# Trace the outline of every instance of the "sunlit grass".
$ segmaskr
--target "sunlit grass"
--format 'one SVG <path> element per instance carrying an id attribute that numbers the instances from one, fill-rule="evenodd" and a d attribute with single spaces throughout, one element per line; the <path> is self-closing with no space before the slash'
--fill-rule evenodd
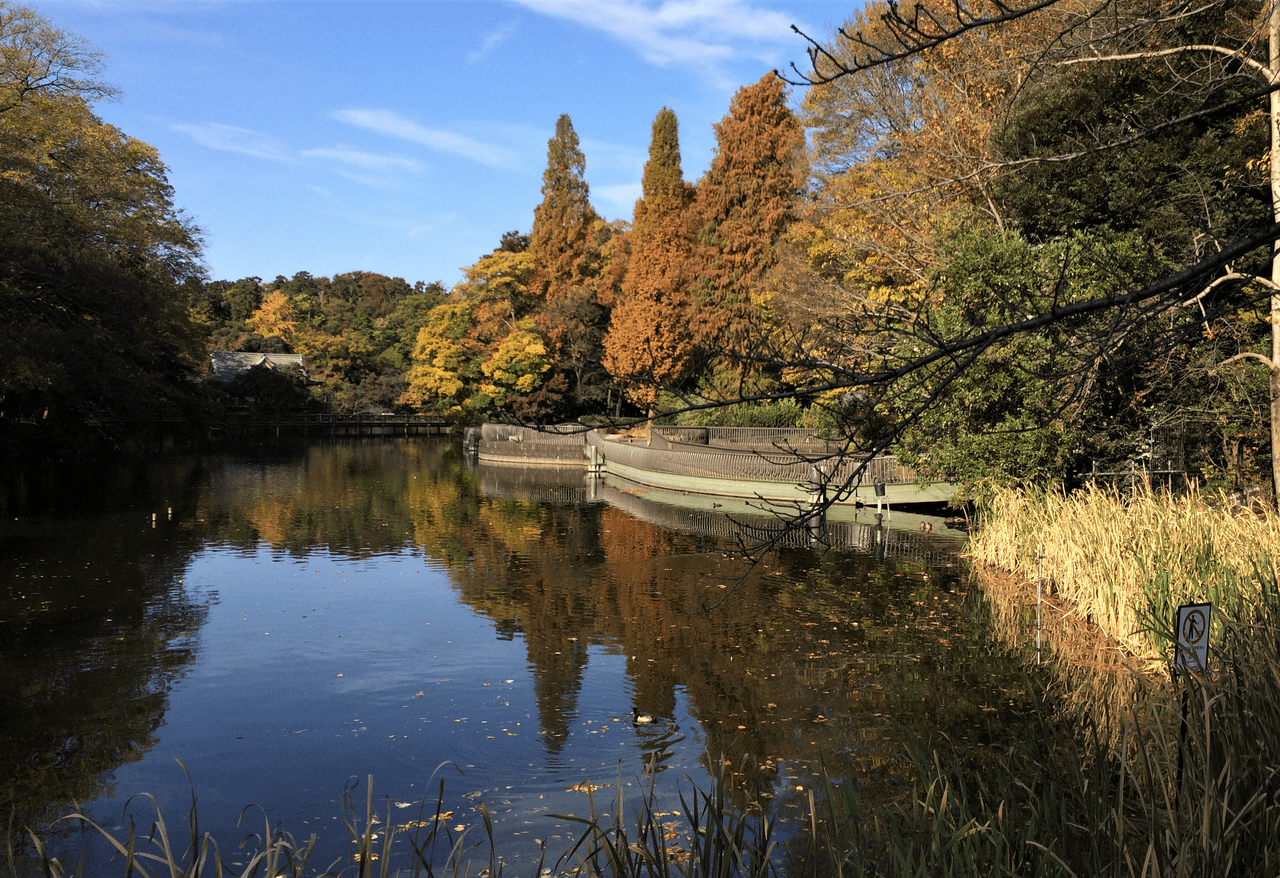
<path id="1" fill-rule="evenodd" d="M 1052 590 L 1137 657 L 1166 660 L 1171 646 L 1166 627 L 1150 621 L 1171 619 L 1175 608 L 1182 603 L 1209 601 L 1224 608 L 1235 599 L 1256 597 L 1260 582 L 1274 581 L 1280 568 L 1280 514 L 1233 513 L 1228 507 L 1192 491 L 1181 498 L 1147 490 L 1121 494 L 1093 488 L 1067 495 L 1057 491 L 1027 492 L 996 488 L 983 505 L 969 551 L 974 562 L 1000 568 L 1033 583 L 1037 577 L 1037 555 L 1043 545 L 1043 577 Z"/>
<path id="2" fill-rule="evenodd" d="M 896 812 L 875 836 L 884 847 L 877 874 L 993 874 L 1159 876 L 1280 875 L 1280 590 L 1277 585 L 1280 521 L 1276 515 L 1233 514 L 1200 498 L 1088 491 L 1070 496 L 1000 491 L 987 506 L 971 548 L 1002 639 L 1034 661 L 1037 554 L 1044 547 L 1044 579 L 1051 584 L 1041 610 L 1047 683 L 1056 710 L 1003 753 L 994 768 L 975 771 L 954 757 L 918 758 L 923 774 L 911 808 Z M 1168 671 L 1176 605 L 1207 600 L 1214 602 L 1214 647 L 1208 671 L 1172 678 Z M 1030 850 L 1043 852 L 1039 860 L 1026 859 Z"/>

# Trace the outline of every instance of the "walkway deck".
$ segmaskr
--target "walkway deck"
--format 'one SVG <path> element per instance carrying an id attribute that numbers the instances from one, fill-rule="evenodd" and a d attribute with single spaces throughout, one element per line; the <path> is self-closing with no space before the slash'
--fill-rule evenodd
<path id="1" fill-rule="evenodd" d="M 763 430 L 749 444 L 729 442 L 721 435 L 722 446 L 671 440 L 656 431 L 649 440 L 628 440 L 581 429 L 553 432 L 485 424 L 477 447 L 480 461 L 527 465 L 580 465 L 601 475 L 619 477 L 634 483 L 671 491 L 731 498 L 768 500 L 789 504 L 811 504 L 824 496 L 838 505 L 876 505 L 877 501 L 894 505 L 950 502 L 955 487 L 947 483 L 921 483 L 916 473 L 890 456 L 868 458 L 842 454 L 822 440 L 813 439 L 811 431 L 781 431 L 770 445 Z M 882 485 L 883 494 L 877 498 L 876 485 Z"/>

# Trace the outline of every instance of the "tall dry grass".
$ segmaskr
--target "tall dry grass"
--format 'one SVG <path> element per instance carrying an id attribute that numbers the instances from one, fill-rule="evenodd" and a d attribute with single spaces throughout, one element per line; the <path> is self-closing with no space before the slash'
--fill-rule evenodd
<path id="1" fill-rule="evenodd" d="M 1011 745 L 996 767 L 978 774 L 953 760 L 938 760 L 914 800 L 950 848 L 994 851 L 992 874 L 1151 876 L 1280 876 L 1280 547 L 1280 516 L 1232 513 L 1193 494 L 1186 497 L 1091 490 L 1072 495 L 995 491 L 985 506 L 970 550 L 1002 640 L 1031 657 L 1035 634 L 1037 555 L 1043 545 L 1043 576 L 1051 585 L 1040 609 L 1047 688 L 1056 706 L 1051 718 Z M 1174 611 L 1179 604 L 1206 600 L 1214 602 L 1214 641 L 1208 670 L 1169 677 Z M 981 874 L 936 859 L 889 871 L 894 874 Z M 1040 860 L 1011 858 L 1028 847 L 1044 852 Z M 937 804 L 923 809 L 927 792 Z"/>
<path id="2" fill-rule="evenodd" d="M 1161 620 L 1169 620 L 1179 604 L 1208 601 L 1223 609 L 1235 598 L 1256 596 L 1259 582 L 1276 579 L 1280 566 L 1280 514 L 1237 514 L 1194 491 L 1180 498 L 1144 490 L 1123 494 L 1092 488 L 1067 495 L 1057 491 L 1026 492 L 1009 489 L 994 489 L 979 511 L 979 527 L 970 544 L 970 555 L 976 563 L 1000 568 L 1035 583 L 1039 546 L 1044 549 L 1043 574 L 1053 592 L 1137 657 L 1154 660 L 1167 659 L 1172 646 Z"/>

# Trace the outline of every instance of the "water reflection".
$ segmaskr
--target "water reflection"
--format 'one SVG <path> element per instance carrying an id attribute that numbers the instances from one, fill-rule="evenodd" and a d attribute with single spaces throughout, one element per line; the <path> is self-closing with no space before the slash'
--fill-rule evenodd
<path id="1" fill-rule="evenodd" d="M 0 528 L 0 677 L 3 682 L 4 801 L 21 823 L 65 809 L 73 799 L 102 805 L 145 789 L 182 808 L 183 783 L 170 760 L 180 757 L 192 770 L 210 828 L 253 801 L 280 819 L 332 826 L 337 796 L 348 777 L 374 773 L 392 798 L 422 797 L 434 767 L 449 759 L 467 774 L 454 781 L 459 816 L 484 798 L 510 843 L 528 845 L 543 814 L 580 810 L 579 784 L 651 777 L 701 779 L 721 755 L 740 773 L 759 776 L 784 811 L 800 808 L 820 767 L 856 782 L 869 806 L 896 794 L 905 778 L 901 728 L 990 744 L 1021 707 L 1014 664 L 995 660 L 974 618 L 952 541 L 846 521 L 845 551 L 789 544 L 748 570 L 733 554 L 718 512 L 679 509 L 618 485 L 592 488 L 579 473 L 469 469 L 448 442 L 383 441 L 309 446 L 249 460 L 230 456 L 155 465 L 96 516 L 50 508 L 8 516 Z M 632 726 L 632 710 L 655 716 L 654 723 Z"/>
<path id="2" fill-rule="evenodd" d="M 60 507 L 45 491 L 29 487 L 21 493 L 26 509 L 11 509 L 0 524 L 0 774 L 0 808 L 8 826 L 43 822 L 75 801 L 88 801 L 108 793 L 113 770 L 141 758 L 154 744 L 168 705 L 168 691 L 195 659 L 194 640 L 207 612 L 207 601 L 192 598 L 182 583 L 186 567 L 201 538 L 190 529 L 157 528 L 150 515 L 170 523 L 170 506 L 159 510 L 142 500 L 157 489 L 178 499 L 186 496 L 197 470 L 188 464 L 158 469 L 126 468 L 97 483 L 81 482 Z M 90 503 L 100 508 L 95 515 L 84 510 Z"/>

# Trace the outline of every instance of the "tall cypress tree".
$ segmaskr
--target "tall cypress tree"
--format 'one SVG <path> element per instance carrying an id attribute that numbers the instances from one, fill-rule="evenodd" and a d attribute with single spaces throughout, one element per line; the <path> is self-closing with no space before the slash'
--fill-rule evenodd
<path id="1" fill-rule="evenodd" d="M 661 109 L 653 123 L 650 149 L 642 180 L 642 199 L 636 203 L 631 239 L 631 252 L 619 302 L 615 305 L 609 333 L 605 340 L 606 366 L 617 378 L 631 379 L 630 395 L 634 401 L 652 405 L 660 387 L 678 383 L 690 368 L 692 338 L 688 328 L 688 288 L 691 277 L 693 187 L 683 181 L 676 114 L 668 108 Z"/>
<path id="2" fill-rule="evenodd" d="M 698 212 L 701 218 L 699 279 L 693 323 L 701 345 L 712 351 L 733 354 L 751 345 L 752 328 L 758 321 L 752 294 L 778 260 L 774 246 L 788 224 L 805 182 L 802 126 L 787 105 L 783 82 L 772 72 L 754 84 L 742 88 L 734 95 L 729 114 L 714 126 L 717 139 L 716 153 L 708 172 L 698 186 Z"/>
<path id="3" fill-rule="evenodd" d="M 582 278 L 590 273 L 591 261 L 588 257 L 591 229 L 598 216 L 589 203 L 589 188 L 584 178 L 585 160 L 569 116 L 563 113 L 557 121 L 555 135 L 548 141 L 548 162 L 543 176 L 542 201 L 535 210 L 529 248 L 535 264 L 536 276 L 531 288 L 535 294 L 550 300 L 563 296 Z"/>

